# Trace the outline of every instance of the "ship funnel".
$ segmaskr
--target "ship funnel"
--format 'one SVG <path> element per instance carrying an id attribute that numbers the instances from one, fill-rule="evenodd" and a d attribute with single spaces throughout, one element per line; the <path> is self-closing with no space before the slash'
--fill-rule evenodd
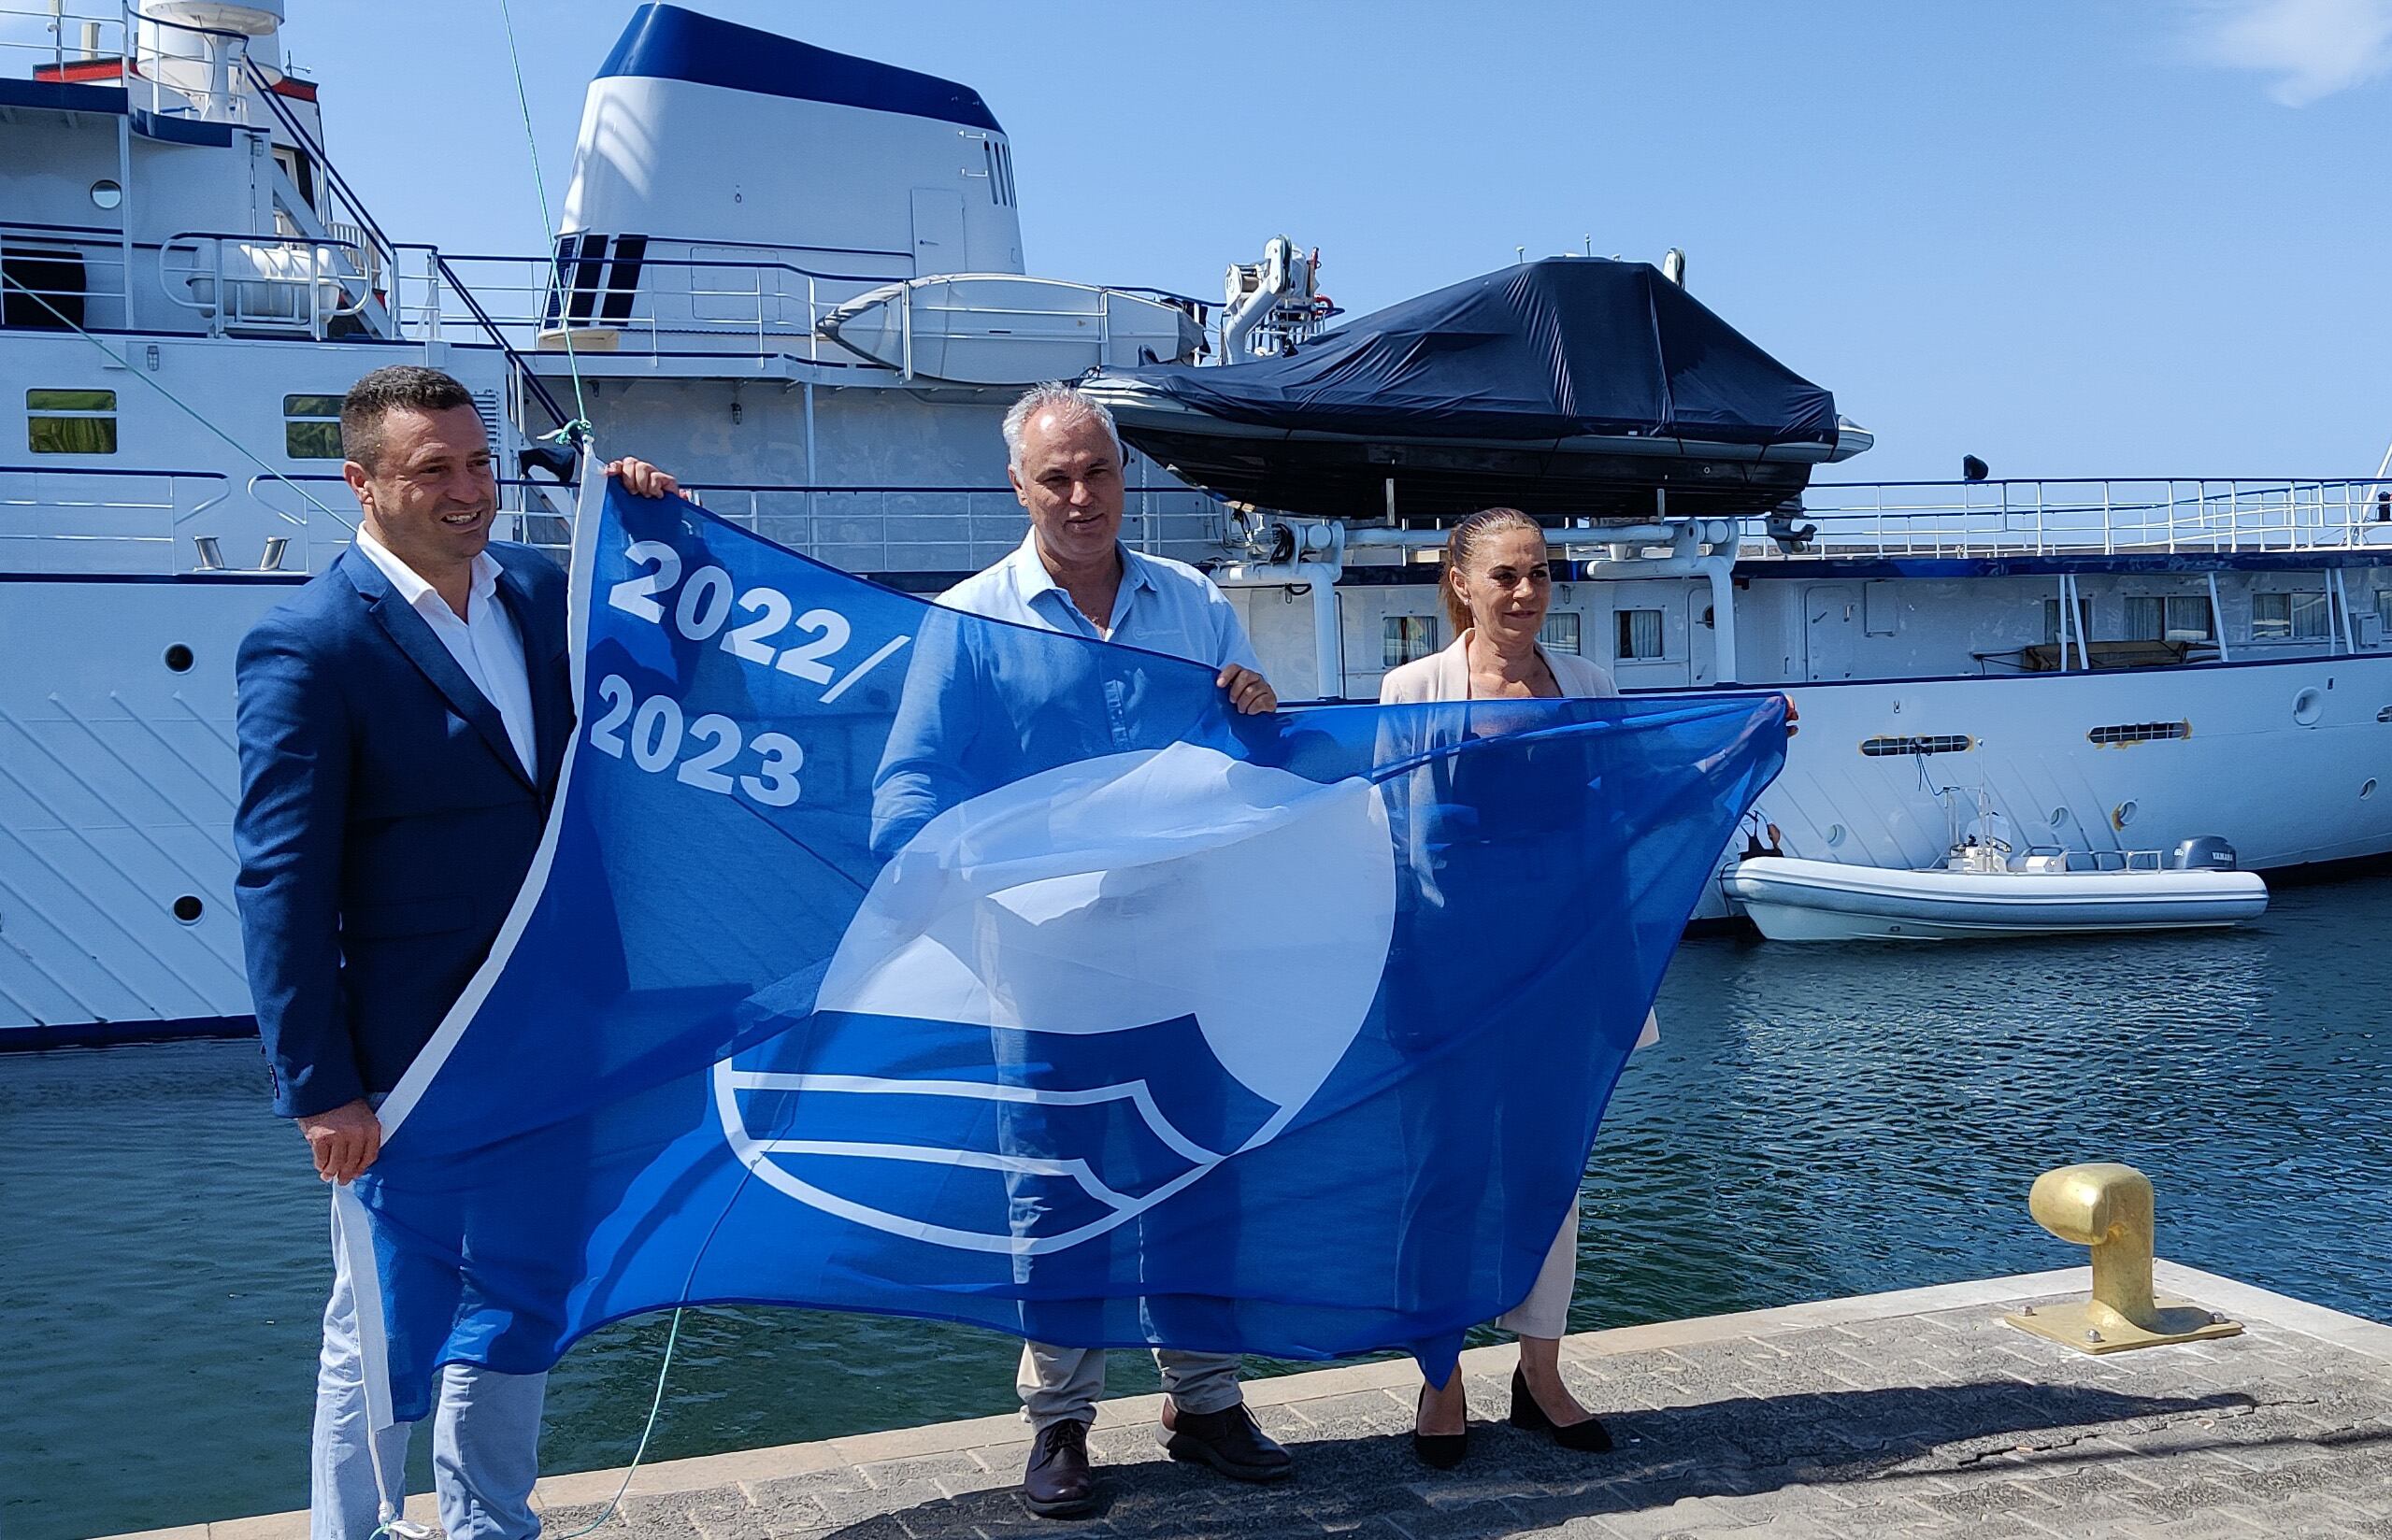
<path id="1" fill-rule="evenodd" d="M 635 13 L 588 89 L 562 225 L 559 265 L 571 276 L 570 322 L 602 327 L 653 309 L 658 323 L 694 333 L 748 320 L 762 302 L 770 324 L 795 317 L 805 332 L 826 308 L 877 285 L 938 274 L 1024 272 L 1011 150 L 1003 130 L 977 92 L 955 82 L 840 53 L 666 4 L 647 4 Z"/>

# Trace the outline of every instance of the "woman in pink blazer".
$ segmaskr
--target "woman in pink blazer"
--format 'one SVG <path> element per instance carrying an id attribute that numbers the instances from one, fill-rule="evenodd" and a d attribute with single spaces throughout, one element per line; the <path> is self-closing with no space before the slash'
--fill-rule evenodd
<path id="1" fill-rule="evenodd" d="M 1449 535 L 1441 595 L 1456 639 L 1442 651 L 1399 666 L 1383 677 L 1382 704 L 1534 698 L 1615 696 L 1618 690 L 1602 665 L 1573 654 L 1546 652 L 1538 640 L 1552 597 L 1551 560 L 1544 531 L 1532 518 L 1513 508 L 1489 508 L 1460 521 Z M 1611 1441 L 1599 1420 L 1575 1400 L 1558 1372 L 1558 1351 L 1575 1280 L 1578 1211 L 1574 1201 L 1525 1300 L 1494 1323 L 1517 1333 L 1521 1359 L 1511 1382 L 1511 1424 L 1546 1433 L 1563 1447 L 1587 1451 L 1608 1450 Z M 1467 1449 L 1467 1401 L 1458 1371 L 1441 1386 L 1423 1385 L 1417 1410 L 1412 1447 L 1425 1463 L 1442 1470 L 1459 1464 Z M 1415 853 L 1415 869 L 1433 871 L 1425 851 Z M 1426 820 L 1413 818 L 1406 825 L 1417 831 Z M 1650 1019 L 1641 1041 L 1654 1040 Z"/>

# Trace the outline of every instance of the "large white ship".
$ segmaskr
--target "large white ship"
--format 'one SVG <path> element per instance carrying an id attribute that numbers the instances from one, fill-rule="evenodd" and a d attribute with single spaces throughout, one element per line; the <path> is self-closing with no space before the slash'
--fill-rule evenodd
<path id="1" fill-rule="evenodd" d="M 1013 150 L 992 108 L 970 88 L 652 4 L 637 10 L 589 93 L 556 252 L 492 258 L 391 238 L 329 159 L 317 86 L 279 64 L 280 0 L 89 1 L 51 27 L 0 81 L 0 1044 L 239 1029 L 249 1009 L 233 899 L 233 655 L 245 629 L 351 537 L 335 421 L 348 382 L 383 363 L 429 362 L 463 378 L 483 404 L 521 537 L 559 547 L 571 505 L 545 435 L 584 411 L 605 448 L 670 465 L 720 510 L 795 549 L 901 587 L 932 592 L 1014 547 L 1024 526 L 1004 478 L 997 419 L 1024 383 L 1095 371 L 1255 360 L 1310 344 L 1330 321 L 1299 248 L 1276 240 L 1212 302 L 1034 278 L 1023 261 Z M 1762 511 L 1657 495 L 1649 513 L 1546 511 L 1570 558 L 1546 641 L 1599 659 L 1627 690 L 1783 689 L 1801 712 L 1786 771 L 1762 803 L 1788 854 L 1883 866 L 1925 864 L 1949 844 L 1953 803 L 1993 806 L 2026 837 L 2086 858 L 2214 834 L 2264 870 L 2392 851 L 2391 486 L 2360 478 L 1822 486 L 1802 463 Z M 1432 563 L 1440 516 L 1414 512 L 1391 474 L 1389 505 L 1332 517 L 1196 491 L 1137 454 L 1127 534 L 1142 548 L 1209 564 L 1238 599 L 1283 700 L 1371 698 L 1385 669 L 1445 643 Z M 1867 435 L 1840 422 L 1815 460 L 1853 453 Z M 0 20 L 50 21 L 56 7 L 0 5 Z"/>

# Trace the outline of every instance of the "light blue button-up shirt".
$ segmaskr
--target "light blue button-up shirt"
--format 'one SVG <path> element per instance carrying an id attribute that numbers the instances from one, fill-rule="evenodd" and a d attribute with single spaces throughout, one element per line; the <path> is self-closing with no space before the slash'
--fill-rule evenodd
<path id="1" fill-rule="evenodd" d="M 1122 549 L 1124 574 L 1105 635 L 1080 612 L 1040 560 L 1033 534 L 1013 554 L 942 594 L 940 606 L 1040 631 L 1110 642 L 1129 652 L 1020 640 L 1010 645 L 999 629 L 933 620 L 922 629 L 875 786 L 872 845 L 887 854 L 942 809 L 1026 774 L 1105 753 L 1161 748 L 1218 706 L 1219 692 L 1210 677 L 1139 655 L 1140 651 L 1192 662 L 1214 672 L 1235 663 L 1259 671 L 1258 662 L 1234 608 L 1209 578 L 1186 564 Z"/>
<path id="2" fill-rule="evenodd" d="M 938 604 L 971 614 L 1071 634 L 1188 659 L 1221 669 L 1236 663 L 1260 673 L 1260 664 L 1234 608 L 1209 577 L 1184 563 L 1120 548 L 1124 573 L 1104 634 L 1078 608 L 1040 559 L 1033 532 L 1012 554 L 941 594 Z"/>

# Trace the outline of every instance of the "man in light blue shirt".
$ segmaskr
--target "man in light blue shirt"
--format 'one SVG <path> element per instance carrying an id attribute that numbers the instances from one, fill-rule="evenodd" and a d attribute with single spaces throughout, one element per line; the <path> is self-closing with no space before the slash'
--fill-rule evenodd
<path id="1" fill-rule="evenodd" d="M 1219 671 L 1216 682 L 1238 711 L 1270 712 L 1278 705 L 1233 606 L 1207 576 L 1184 563 L 1131 550 L 1120 542 L 1124 499 L 1121 449 L 1110 413 L 1067 386 L 1047 385 L 1030 391 L 1007 415 L 1009 474 L 1032 526 L 1016 551 L 939 596 L 942 607 L 1034 628 L 1089 637 L 1206 664 Z M 937 813 L 1024 770 L 1084 757 L 1087 724 L 1042 709 L 1059 690 L 1050 656 L 1027 662 L 972 646 L 968 629 L 940 627 L 935 615 L 924 626 L 875 786 L 873 848 L 891 854 Z M 1156 720 L 1160 692 L 1145 688 L 1137 669 L 1122 669 L 1100 681 L 1114 750 L 1159 747 L 1176 737 L 1178 722 Z M 1007 677 L 1026 663 L 1047 669 L 1037 678 Z M 989 741 L 998 720 L 1006 723 L 1007 742 Z"/>
<path id="2" fill-rule="evenodd" d="M 1122 449 L 1109 411 L 1066 385 L 1041 385 L 1022 397 L 1004 420 L 1010 478 L 1032 526 L 1019 549 L 940 596 L 944 608 L 1191 661 L 1218 671 L 1214 683 L 1240 713 L 1268 713 L 1278 705 L 1234 609 L 1208 577 L 1189 565 L 1127 549 L 1119 540 L 1124 503 Z M 1026 772 L 1110 752 L 1159 748 L 1177 738 L 1193 708 L 1210 708 L 1178 668 L 1097 649 L 974 646 L 987 629 L 939 624 L 936 611 L 923 629 L 875 786 L 872 847 L 892 854 L 937 814 Z M 1103 1351 L 1027 1342 L 1016 1383 L 1035 1433 L 1023 1488 L 1029 1507 L 1046 1517 L 1087 1513 L 1097 1499 L 1085 1440 L 1105 1379 Z M 1236 1355 L 1157 1348 L 1164 1387 L 1163 1442 L 1172 1458 L 1208 1464 L 1240 1481 L 1274 1481 L 1293 1473 L 1291 1458 L 1256 1425 L 1243 1404 Z M 1056 697 L 1101 702 L 1105 721 L 1092 724 L 1085 710 L 1054 710 Z"/>

